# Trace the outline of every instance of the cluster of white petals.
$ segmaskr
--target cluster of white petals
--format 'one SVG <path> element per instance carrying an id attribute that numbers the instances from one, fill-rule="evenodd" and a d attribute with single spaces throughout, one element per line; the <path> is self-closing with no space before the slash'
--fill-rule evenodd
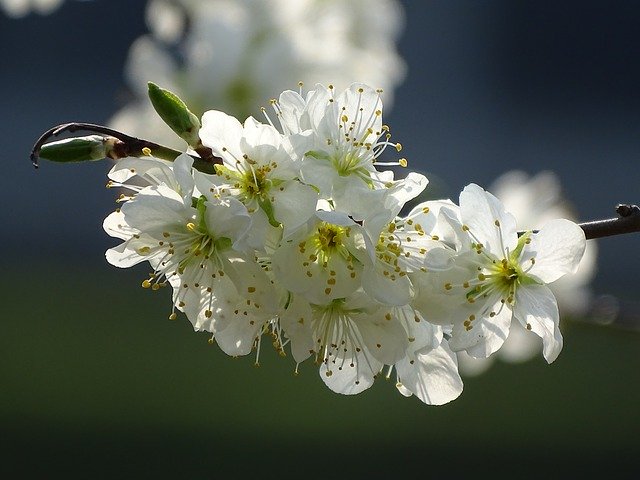
<path id="1" fill-rule="evenodd" d="M 32 12 L 44 15 L 51 13 L 63 3 L 63 0 L 0 0 L 0 7 L 8 16 L 16 18 L 25 16 Z"/>
<path id="2" fill-rule="evenodd" d="M 259 352 L 265 334 L 281 356 L 291 356 L 297 365 L 310 360 L 318 365 L 321 378 L 332 391 L 355 395 L 369 388 L 376 378 L 395 376 L 397 388 L 405 396 L 414 395 L 426 404 L 441 405 L 458 397 L 464 387 L 458 370 L 457 351 L 482 359 L 499 352 L 513 324 L 519 323 L 527 334 L 541 338 L 544 358 L 552 363 L 562 349 L 557 302 L 548 284 L 577 269 L 587 243 L 582 228 L 565 218 L 550 220 L 538 231 L 519 232 L 516 221 L 497 198 L 475 184 L 467 185 L 456 204 L 448 198 L 409 205 L 427 187 L 428 179 L 414 171 L 399 179 L 384 166 L 405 167 L 404 158 L 383 162 L 382 157 L 401 150 L 382 121 L 382 93 L 364 84 L 353 84 L 341 92 L 319 84 L 305 95 L 288 90 L 272 101 L 276 121 L 261 122 L 250 116 L 243 122 L 219 110 L 205 112 L 199 138 L 221 160 L 214 175 L 193 169 L 193 158 L 185 153 L 171 163 L 150 156 L 118 160 L 109 174 L 111 186 L 127 189 L 119 208 L 104 221 L 105 232 L 124 241 L 107 252 L 108 262 L 123 268 L 147 261 L 153 270 L 142 286 L 155 290 L 167 285 L 172 291 L 171 320 L 182 312 L 197 331 L 206 331 L 226 354 L 236 356 Z"/>
<path id="3" fill-rule="evenodd" d="M 147 22 L 151 32 L 135 40 L 130 49 L 125 73 L 134 98 L 114 115 L 110 126 L 137 136 L 178 148 L 184 145 L 160 120 L 146 100 L 147 79 L 152 78 L 179 96 L 200 116 L 206 109 L 215 108 L 241 118 L 259 113 L 256 109 L 265 104 L 293 80 L 312 85 L 316 83 L 333 83 L 338 88 L 345 88 L 356 80 L 385 89 L 388 108 L 394 88 L 404 79 L 406 67 L 396 48 L 396 42 L 404 23 L 403 9 L 397 0 L 267 0 L 149 0 L 147 7 Z"/>
<path id="4" fill-rule="evenodd" d="M 563 193 L 559 178 L 551 171 L 542 171 L 532 175 L 520 170 L 510 170 L 501 175 L 490 185 L 489 189 L 517 219 L 519 231 L 543 227 L 548 221 L 559 218 L 575 220 L 577 215 Z M 590 284 L 596 272 L 597 250 L 597 243 L 590 241 L 587 245 L 578 269 L 573 275 L 566 275 L 549 285 L 558 303 L 560 317 L 582 317 L 588 313 L 594 302 Z M 521 363 L 535 358 L 540 352 L 542 345 L 537 336 L 527 335 L 517 322 L 511 329 L 508 337 L 498 354 L 487 358 L 477 359 L 462 352 L 458 355 L 459 367 L 462 377 L 481 374 L 487 370 L 496 359 L 509 363 Z"/>

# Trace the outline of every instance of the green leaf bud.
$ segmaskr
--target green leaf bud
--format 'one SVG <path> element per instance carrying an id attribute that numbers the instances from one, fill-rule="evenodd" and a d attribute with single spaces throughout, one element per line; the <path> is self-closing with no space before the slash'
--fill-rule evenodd
<path id="1" fill-rule="evenodd" d="M 171 92 L 158 86 L 152 82 L 148 82 L 148 92 L 149 98 L 155 110 L 163 120 L 169 127 L 192 147 L 196 147 L 200 144 L 199 131 L 201 125 L 197 116 L 191 112 L 183 101 L 178 96 Z"/>
<path id="2" fill-rule="evenodd" d="M 82 137 L 70 138 L 58 141 L 47 143 L 42 146 L 39 153 L 39 157 L 50 161 L 63 163 L 91 161 L 101 160 L 107 156 L 107 148 L 108 138 L 96 135 Z"/>

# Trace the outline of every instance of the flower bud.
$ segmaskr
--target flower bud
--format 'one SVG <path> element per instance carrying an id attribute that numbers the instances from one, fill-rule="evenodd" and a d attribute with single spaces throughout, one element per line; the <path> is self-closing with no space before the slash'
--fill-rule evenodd
<path id="1" fill-rule="evenodd" d="M 38 156 L 50 161 L 65 163 L 101 160 L 107 156 L 107 148 L 108 138 L 96 135 L 82 137 L 70 138 L 45 144 L 41 148 Z"/>
<path id="2" fill-rule="evenodd" d="M 192 147 L 198 146 L 200 142 L 199 131 L 201 125 L 199 119 L 189 110 L 184 102 L 172 92 L 162 88 L 151 82 L 148 82 L 148 92 L 149 98 L 154 108 L 159 115 L 168 126 Z"/>

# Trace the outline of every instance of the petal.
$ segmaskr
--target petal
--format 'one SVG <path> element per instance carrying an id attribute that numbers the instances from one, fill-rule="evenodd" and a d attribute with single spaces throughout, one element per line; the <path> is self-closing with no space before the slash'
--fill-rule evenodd
<path id="1" fill-rule="evenodd" d="M 425 354 L 417 354 L 414 359 L 405 358 L 396 364 L 396 368 L 401 385 L 411 392 L 423 402 L 429 405 L 443 405 L 457 398 L 463 392 L 463 382 L 458 372 L 456 355 L 443 343 L 440 347 L 436 348 Z"/>
<path id="2" fill-rule="evenodd" d="M 138 234 L 139 230 L 130 227 L 126 222 L 124 215 L 121 211 L 114 211 L 106 217 L 103 223 L 103 228 L 107 234 L 108 234 L 112 237 L 118 238 L 124 240 L 131 238 L 134 234 Z"/>
<path id="3" fill-rule="evenodd" d="M 276 109 L 282 128 L 285 134 L 298 133 L 305 129 L 310 128 L 310 125 L 302 126 L 300 120 L 306 106 L 305 101 L 299 93 L 289 90 L 280 93 L 278 103 L 273 105 Z"/>
<path id="4" fill-rule="evenodd" d="M 271 151 L 278 150 L 283 141 L 283 137 L 277 129 L 270 125 L 266 125 L 259 122 L 254 117 L 248 117 L 244 123 L 244 127 L 242 143 L 248 147 L 248 149 L 260 151 L 260 149 L 266 146 L 270 148 Z M 268 158 L 268 155 L 257 155 L 258 158 L 263 159 Z"/>
<path id="5" fill-rule="evenodd" d="M 177 189 L 177 183 L 169 162 L 150 157 L 151 158 L 138 158 L 128 157 L 117 161 L 113 166 L 107 176 L 112 180 L 119 183 L 125 183 L 130 179 L 137 176 L 144 182 L 143 186 L 164 184 L 171 188 Z"/>
<path id="6" fill-rule="evenodd" d="M 225 237 L 230 239 L 235 242 L 246 234 L 251 225 L 251 219 L 244 204 L 234 198 L 228 197 L 221 199 L 214 199 L 206 201 L 205 220 L 208 230 L 212 233 L 214 237 Z"/>
<path id="7" fill-rule="evenodd" d="M 551 364 L 558 356 L 563 346 L 563 339 L 559 327 L 559 314 L 556 300 L 551 290 L 543 285 L 528 285 L 517 289 L 515 299 L 516 303 L 514 315 L 525 328 L 532 331 L 543 339 L 543 357 Z"/>
<path id="8" fill-rule="evenodd" d="M 417 352 L 425 353 L 439 346 L 443 339 L 443 328 L 425 320 L 420 313 L 409 306 L 400 308 L 396 308 L 395 314 L 402 319 L 402 323 L 407 335 L 408 342 L 407 353 L 414 356 Z"/>
<path id="9" fill-rule="evenodd" d="M 214 154 L 223 158 L 230 164 L 232 169 L 235 165 L 235 159 L 242 159 L 242 152 L 240 148 L 240 143 L 243 132 L 243 126 L 237 119 L 223 112 L 215 110 L 211 110 L 204 113 L 202 117 L 202 126 L 199 132 L 203 145 L 211 148 Z"/>
<path id="10" fill-rule="evenodd" d="M 301 177 L 305 183 L 316 187 L 319 191 L 320 196 L 324 198 L 330 198 L 332 195 L 334 181 L 338 181 L 339 177 L 338 173 L 328 160 L 314 158 L 309 156 L 305 156 L 301 168 Z"/>
<path id="11" fill-rule="evenodd" d="M 406 275 L 402 276 L 390 274 L 388 267 L 381 262 L 377 262 L 373 265 L 365 265 L 362 276 L 362 287 L 368 294 L 376 300 L 386 305 L 396 305 L 400 306 L 409 303 L 413 293 L 412 285 L 409 279 Z"/>
<path id="12" fill-rule="evenodd" d="M 143 232 L 150 233 L 165 230 L 172 230 L 178 225 L 186 225 L 195 211 L 189 207 L 185 207 L 182 197 L 173 190 L 163 185 L 146 188 L 133 198 L 122 206 L 121 210 L 127 223 Z"/>
<path id="13" fill-rule="evenodd" d="M 376 359 L 382 363 L 389 365 L 394 364 L 405 356 L 408 345 L 408 341 L 406 333 L 399 321 L 393 315 L 391 309 L 379 309 L 374 315 L 362 315 L 357 317 L 357 327 L 367 348 Z"/>
<path id="14" fill-rule="evenodd" d="M 290 339 L 292 356 L 296 362 L 301 363 L 313 353 L 314 349 L 312 322 L 313 315 L 310 304 L 302 297 L 298 295 L 292 295 L 292 301 L 286 310 L 280 314 L 280 323 L 287 337 Z"/>
<path id="15" fill-rule="evenodd" d="M 584 231 L 576 223 L 563 219 L 548 221 L 538 233 L 531 235 L 531 242 L 524 247 L 521 258 L 524 264 L 531 258 L 535 258 L 535 262 L 527 273 L 545 283 L 551 283 L 567 273 L 576 272 L 586 247 L 586 241 Z"/>
<path id="16" fill-rule="evenodd" d="M 455 265 L 455 261 L 456 255 L 454 251 L 448 248 L 441 247 L 443 248 L 433 248 L 427 251 L 424 258 L 424 265 L 428 270 L 437 272 L 440 271 L 447 271 L 452 269 Z"/>
<path id="17" fill-rule="evenodd" d="M 109 249 L 105 253 L 106 259 L 110 264 L 120 268 L 128 268 L 148 259 L 144 256 L 140 255 L 137 251 L 129 246 L 129 242 L 124 242 L 117 246 Z"/>
<path id="18" fill-rule="evenodd" d="M 282 223 L 284 228 L 283 237 L 288 236 L 290 232 L 296 229 L 309 220 L 315 212 L 318 197 L 316 192 L 311 186 L 305 185 L 296 180 L 283 183 L 280 188 L 275 188 L 272 195 L 273 201 L 274 215 L 277 221 Z"/>
<path id="19" fill-rule="evenodd" d="M 256 339 L 258 337 L 266 319 L 249 315 L 245 316 L 231 313 L 233 317 L 228 319 L 228 326 L 215 334 L 214 337 L 218 345 L 224 353 L 230 356 L 243 356 L 251 353 Z M 216 315 L 220 315 L 219 311 Z"/>
<path id="20" fill-rule="evenodd" d="M 469 227 L 469 233 L 484 245 L 485 249 L 499 258 L 504 258 L 506 249 L 512 251 L 517 243 L 516 219 L 506 212 L 501 202 L 494 196 L 475 184 L 470 184 L 464 188 L 460 195 L 461 220 Z"/>
<path id="21" fill-rule="evenodd" d="M 457 351 L 466 350 L 469 355 L 478 358 L 485 358 L 500 349 L 508 336 L 513 313 L 510 307 L 499 300 L 492 305 L 492 311 L 496 314 L 493 316 L 479 317 L 477 312 L 475 319 L 470 322 L 469 327 L 466 326 L 463 321 L 455 321 L 453 328 L 451 338 L 449 342 L 450 346 L 453 351 Z M 466 320 L 470 316 L 462 317 Z"/>
<path id="22" fill-rule="evenodd" d="M 440 212 L 443 208 L 451 210 L 455 212 L 454 217 L 458 218 L 459 207 L 450 200 L 446 199 L 447 200 L 438 200 L 423 202 L 415 206 L 409 213 L 406 218 L 411 219 L 415 224 L 419 224 L 424 232 L 430 235 L 436 235 L 443 239 L 444 239 L 444 235 L 438 229 L 438 219 Z"/>
<path id="23" fill-rule="evenodd" d="M 443 273 L 435 272 L 417 272 L 408 274 L 415 290 L 415 295 L 410 305 L 418 310 L 425 319 L 430 322 L 435 324 L 442 325 L 452 324 L 457 315 L 459 310 L 466 306 L 467 301 L 463 296 L 456 293 L 449 292 L 443 287 L 447 283 L 452 282 L 452 278 L 449 271 Z M 469 278 L 468 273 L 461 277 L 465 280 Z"/>
<path id="24" fill-rule="evenodd" d="M 373 385 L 375 375 L 376 375 L 384 365 L 375 359 L 364 347 L 360 352 L 350 355 L 339 356 L 321 364 L 319 371 L 321 377 L 325 384 L 334 392 L 349 395 L 357 394 L 367 389 Z"/>
<path id="25" fill-rule="evenodd" d="M 180 193 L 183 198 L 185 205 L 189 206 L 191 205 L 195 182 L 193 176 L 193 170 L 192 168 L 194 160 L 191 156 L 185 153 L 177 157 L 174 162 L 173 170 L 179 189 L 178 193 Z"/>

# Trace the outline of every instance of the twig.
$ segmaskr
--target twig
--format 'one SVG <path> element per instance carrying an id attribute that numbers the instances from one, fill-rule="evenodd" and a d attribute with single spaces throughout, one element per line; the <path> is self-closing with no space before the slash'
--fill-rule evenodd
<path id="1" fill-rule="evenodd" d="M 43 133 L 35 143 L 30 154 L 30 159 L 35 168 L 38 168 L 38 160 L 41 148 L 51 138 L 66 132 L 73 133 L 79 131 L 92 132 L 117 139 L 108 155 L 109 158 L 118 159 L 131 156 L 135 157 L 144 156 L 144 149 L 149 149 L 155 157 L 171 161 L 175 160 L 182 152 L 145 140 L 134 137 L 104 126 L 94 124 L 78 122 L 73 122 L 55 126 Z M 204 147 L 196 152 L 202 156 L 190 155 L 194 160 L 194 168 L 204 173 L 215 173 L 215 164 L 222 164 L 222 159 L 213 155 L 210 149 Z"/>
<path id="2" fill-rule="evenodd" d="M 640 209 L 637 205 L 625 204 L 620 204 L 615 208 L 619 217 L 582 223 L 578 224 L 584 231 L 587 239 L 592 239 L 629 233 L 640 232 Z"/>

